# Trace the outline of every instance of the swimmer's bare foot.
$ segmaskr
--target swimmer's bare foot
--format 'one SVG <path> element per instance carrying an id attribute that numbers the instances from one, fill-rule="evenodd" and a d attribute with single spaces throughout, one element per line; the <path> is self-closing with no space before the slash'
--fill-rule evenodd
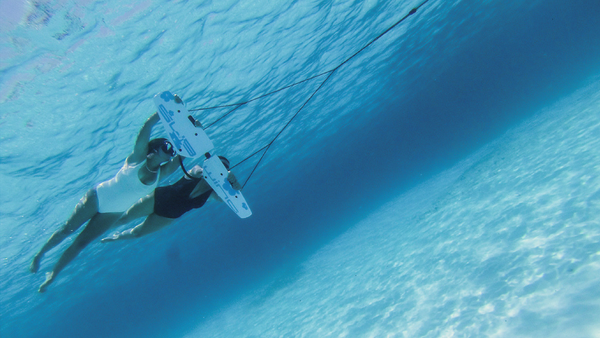
<path id="1" fill-rule="evenodd" d="M 44 283 L 42 283 L 38 290 L 39 293 L 41 293 L 45 292 L 47 287 L 52 283 L 54 279 L 53 274 L 54 276 L 53 272 L 47 272 L 46 275 L 46 279 Z"/>
<path id="2" fill-rule="evenodd" d="M 101 239 L 102 244 L 103 243 L 110 242 L 120 239 L 119 238 L 120 233 L 117 232 L 111 236 Z"/>
<path id="3" fill-rule="evenodd" d="M 30 265 L 29 269 L 31 273 L 37 273 L 39 269 L 40 263 L 42 257 L 39 253 L 35 255 Z"/>

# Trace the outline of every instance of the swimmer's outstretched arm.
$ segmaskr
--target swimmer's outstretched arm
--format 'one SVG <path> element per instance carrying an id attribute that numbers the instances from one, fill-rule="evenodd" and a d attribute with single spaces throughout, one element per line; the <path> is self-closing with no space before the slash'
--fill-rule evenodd
<path id="1" fill-rule="evenodd" d="M 120 217 L 117 221 L 112 227 L 117 227 L 131 222 L 139 218 L 146 217 L 154 212 L 154 191 L 141 199 L 133 205 L 124 213 Z"/>
<path id="2" fill-rule="evenodd" d="M 139 163 L 145 160 L 148 152 L 148 144 L 154 125 L 160 121 L 160 118 L 157 112 L 155 112 L 148 118 L 140 130 L 136 139 L 133 151 L 127 158 L 127 163 L 132 164 Z"/>

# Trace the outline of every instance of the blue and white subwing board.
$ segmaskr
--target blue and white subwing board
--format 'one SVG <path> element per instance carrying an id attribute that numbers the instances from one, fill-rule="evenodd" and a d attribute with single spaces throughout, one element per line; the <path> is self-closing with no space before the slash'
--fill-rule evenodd
<path id="1" fill-rule="evenodd" d="M 248 205 L 241 192 L 233 188 L 227 179 L 228 172 L 218 156 L 212 156 L 203 162 L 203 177 L 222 200 L 241 218 L 246 218 L 253 214 L 252 213 Z"/>
<path id="2" fill-rule="evenodd" d="M 154 100 L 157 107 L 161 122 L 167 133 L 167 137 L 174 147 L 177 153 L 185 157 L 192 158 L 197 158 L 212 150 L 215 147 L 202 128 L 197 128 L 192 121 L 188 118 L 189 113 L 183 102 L 178 97 L 176 101 L 176 97 L 171 93 L 167 91 L 155 95 Z"/>

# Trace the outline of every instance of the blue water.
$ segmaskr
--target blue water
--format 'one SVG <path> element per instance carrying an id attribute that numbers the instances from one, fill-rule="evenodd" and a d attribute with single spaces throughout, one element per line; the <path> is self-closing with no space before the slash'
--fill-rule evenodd
<path id="1" fill-rule="evenodd" d="M 143 121 L 153 112 L 152 96 L 166 89 L 181 95 L 190 109 L 239 102 L 334 68 L 423 1 L 92 1 L 34 1 L 0 0 L 0 337 L 484 337 L 598 337 L 600 333 L 600 140 L 600 3 L 596 0 L 554 1 L 428 1 L 414 14 L 337 70 L 274 144 L 244 190 L 255 215 L 242 221 L 222 205 L 212 203 L 181 218 L 169 228 L 136 241 L 90 245 L 61 274 L 44 295 L 35 291 L 70 240 L 47 254 L 37 275 L 27 271 L 32 256 L 66 218 L 87 189 L 117 173 Z M 248 104 L 207 130 L 221 152 L 237 163 L 269 142 L 320 85 L 318 79 Z M 205 125 L 225 114 L 225 108 L 195 113 Z M 238 177 L 247 178 L 257 157 L 234 169 Z"/>

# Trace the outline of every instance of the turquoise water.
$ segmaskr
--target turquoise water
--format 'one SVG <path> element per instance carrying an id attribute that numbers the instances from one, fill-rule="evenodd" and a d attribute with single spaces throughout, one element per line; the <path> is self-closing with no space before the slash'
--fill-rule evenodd
<path id="1" fill-rule="evenodd" d="M 218 1 L 1 1 L 0 6 L 0 298 L 0 337 L 382 337 L 483 337 L 596 337 L 600 335 L 598 273 L 600 258 L 599 198 L 600 75 L 600 5 L 596 0 L 556 1 L 427 1 L 417 12 L 337 70 L 275 142 L 243 192 L 255 215 L 242 221 L 222 205 L 213 203 L 186 215 L 168 229 L 135 241 L 105 244 L 93 243 L 61 273 L 45 294 L 35 292 L 70 239 L 46 255 L 38 275 L 27 272 L 31 257 L 67 217 L 86 189 L 115 175 L 130 150 L 140 125 L 154 110 L 152 96 L 166 89 L 181 95 L 190 109 L 244 101 L 334 68 L 423 1 Z M 245 105 L 207 130 L 222 154 L 238 162 L 268 143 L 320 85 L 317 79 Z M 227 108 L 194 113 L 206 126 L 227 112 Z M 234 169 L 245 180 L 258 157 Z"/>

